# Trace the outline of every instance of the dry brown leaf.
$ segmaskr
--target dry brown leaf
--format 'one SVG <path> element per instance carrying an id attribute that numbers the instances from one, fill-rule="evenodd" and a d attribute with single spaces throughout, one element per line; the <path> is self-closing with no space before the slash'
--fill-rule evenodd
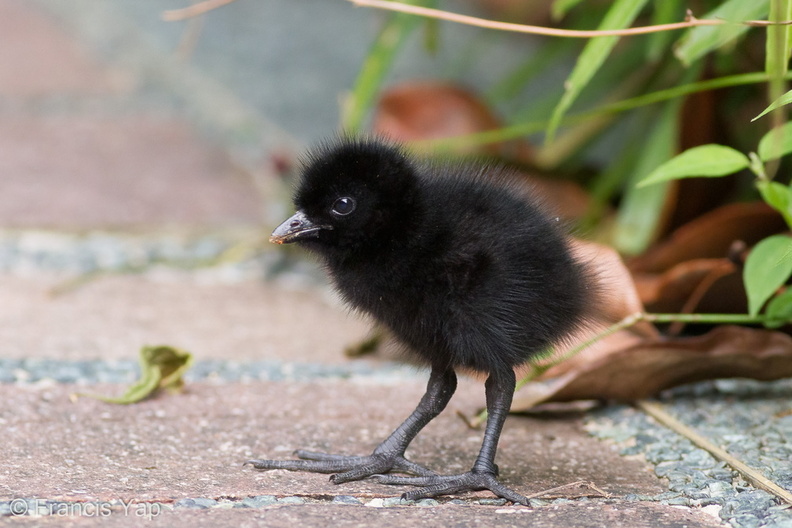
<path id="1" fill-rule="evenodd" d="M 747 309 L 746 297 L 741 277 L 739 248 L 749 246 L 768 236 L 785 230 L 786 226 L 781 216 L 762 202 L 728 204 L 723 206 L 692 221 L 676 230 L 668 239 L 652 248 L 644 254 L 629 261 L 627 266 L 633 273 L 641 300 L 650 312 L 671 313 L 744 313 Z"/>
<path id="2" fill-rule="evenodd" d="M 455 85 L 438 81 L 409 81 L 385 90 L 376 108 L 371 130 L 376 134 L 401 142 L 444 138 L 497 129 L 501 126 L 500 121 L 482 101 L 472 92 Z M 475 147 L 463 153 L 470 154 L 489 154 L 526 162 L 531 159 L 531 148 L 525 141 L 516 140 L 511 142 Z"/>
<path id="3" fill-rule="evenodd" d="M 751 246 L 768 236 L 785 230 L 786 226 L 782 216 L 762 202 L 736 203 L 723 206 L 696 219 L 679 228 L 665 241 L 652 248 L 642 255 L 628 261 L 628 268 L 634 273 L 661 273 L 680 263 L 696 259 L 724 258 L 728 256 L 730 248 L 735 241 L 742 241 Z"/>
<path id="4" fill-rule="evenodd" d="M 541 403 L 596 399 L 611 399 L 628 401 L 651 396 L 664 389 L 683 384 L 710 379 L 738 377 L 769 381 L 792 376 L 792 337 L 784 333 L 736 326 L 720 326 L 701 336 L 669 339 L 656 338 L 612 352 L 586 364 L 581 364 L 565 374 L 542 383 L 531 383 L 516 393 L 511 411 L 525 411 Z"/>
<path id="5" fill-rule="evenodd" d="M 638 294 L 649 312 L 660 313 L 745 313 L 747 309 L 747 300 L 739 268 L 728 259 L 695 259 L 678 264 L 661 274 L 648 274 L 636 273 L 634 277 Z"/>

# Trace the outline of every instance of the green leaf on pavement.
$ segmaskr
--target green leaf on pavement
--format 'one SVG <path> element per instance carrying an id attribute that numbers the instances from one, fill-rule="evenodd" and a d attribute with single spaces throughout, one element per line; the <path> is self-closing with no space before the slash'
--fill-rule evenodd
<path id="1" fill-rule="evenodd" d="M 184 384 L 182 376 L 192 363 L 192 354 L 169 346 L 146 346 L 141 349 L 139 361 L 141 372 L 140 379 L 133 385 L 120 397 L 112 397 L 94 394 L 78 393 L 72 395 L 72 399 L 83 396 L 97 399 L 108 403 L 121 404 L 127 404 L 136 403 L 152 395 L 162 388 L 171 391 L 178 391 Z"/>

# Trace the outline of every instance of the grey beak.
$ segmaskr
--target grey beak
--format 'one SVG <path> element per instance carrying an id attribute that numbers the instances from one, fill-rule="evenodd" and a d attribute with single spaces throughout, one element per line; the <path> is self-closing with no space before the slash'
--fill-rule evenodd
<path id="1" fill-rule="evenodd" d="M 294 215 L 278 226 L 272 233 L 269 240 L 273 243 L 282 244 L 295 242 L 299 240 L 318 236 L 319 232 L 324 229 L 332 229 L 332 226 L 315 224 L 301 211 L 297 211 Z"/>

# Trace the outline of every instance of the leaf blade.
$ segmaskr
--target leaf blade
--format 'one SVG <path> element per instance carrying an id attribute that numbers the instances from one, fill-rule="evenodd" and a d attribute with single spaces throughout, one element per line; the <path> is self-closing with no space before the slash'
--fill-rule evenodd
<path id="1" fill-rule="evenodd" d="M 680 118 L 679 111 L 683 99 L 666 102 L 659 114 L 653 113 L 649 116 L 654 119 L 654 126 L 645 144 L 647 146 L 633 169 L 634 173 L 624 192 L 616 217 L 616 224 L 613 231 L 613 244 L 622 254 L 637 255 L 644 251 L 656 235 L 669 188 L 668 184 L 659 184 L 653 188 L 640 188 L 631 183 L 639 180 L 645 175 L 649 174 L 652 168 L 670 159 L 678 148 L 677 139 Z"/>
<path id="2" fill-rule="evenodd" d="M 765 303 L 786 281 L 792 274 L 792 238 L 784 235 L 774 235 L 759 242 L 748 255 L 743 272 L 743 279 L 748 297 L 749 315 L 757 315 Z"/>
<path id="3" fill-rule="evenodd" d="M 573 69 L 565 83 L 565 91 L 561 99 L 554 109 L 547 130 L 547 142 L 551 143 L 555 133 L 566 113 L 588 83 L 602 65 L 619 39 L 618 37 L 595 37 L 588 42 L 579 56 Z M 622 29 L 628 27 L 635 19 L 648 0 L 615 0 L 598 27 L 599 30 L 610 29 Z"/>
<path id="4" fill-rule="evenodd" d="M 683 35 L 677 43 L 675 54 L 684 64 L 688 66 L 708 53 L 738 38 L 748 30 L 749 26 L 738 23 L 750 20 L 765 17 L 769 11 L 769 0 L 728 0 L 700 18 L 707 19 L 720 19 L 734 23 L 715 26 L 703 26 L 692 28 Z"/>
<path id="5" fill-rule="evenodd" d="M 757 120 L 771 112 L 779 107 L 784 106 L 792 102 L 792 90 L 790 90 L 774 101 L 766 108 L 759 114 L 750 121 L 753 122 Z"/>
<path id="6" fill-rule="evenodd" d="M 757 187 L 764 201 L 783 216 L 789 227 L 792 228 L 792 188 L 776 182 L 768 181 L 758 181 Z"/>
<path id="7" fill-rule="evenodd" d="M 766 312 L 768 316 L 777 320 L 765 323 L 765 327 L 770 328 L 777 328 L 789 323 L 792 319 L 792 288 L 790 288 L 771 299 L 767 306 Z"/>
<path id="8" fill-rule="evenodd" d="M 689 149 L 676 156 L 658 167 L 639 183 L 638 188 L 657 183 L 691 177 L 718 177 L 734 173 L 746 168 L 751 164 L 749 158 L 737 150 L 722 145 L 708 144 Z"/>
<path id="9" fill-rule="evenodd" d="M 123 395 L 115 397 L 89 393 L 74 393 L 71 398 L 84 397 L 89 397 L 108 403 L 126 405 L 139 402 L 153 395 L 157 390 L 162 389 L 173 391 L 180 389 L 183 384 L 182 375 L 192 365 L 193 357 L 191 353 L 169 346 L 164 345 L 160 346 L 146 346 L 141 349 L 139 361 L 141 371 L 139 380 L 129 387 Z"/>
<path id="10" fill-rule="evenodd" d="M 757 152 L 761 160 L 765 162 L 778 159 L 792 152 L 792 122 L 788 122 L 783 125 L 775 128 L 766 133 L 760 140 L 758 145 Z"/>

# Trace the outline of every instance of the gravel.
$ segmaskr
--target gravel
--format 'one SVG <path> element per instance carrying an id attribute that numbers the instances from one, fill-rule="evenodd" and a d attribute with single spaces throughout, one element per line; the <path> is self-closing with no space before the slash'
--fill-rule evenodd
<path id="1" fill-rule="evenodd" d="M 752 487 L 735 471 L 683 437 L 658 424 L 645 414 L 629 406 L 613 405 L 591 412 L 586 427 L 593 436 L 613 442 L 624 456 L 640 455 L 655 466 L 655 475 L 668 480 L 668 491 L 655 496 L 626 496 L 627 500 L 650 500 L 672 505 L 716 508 L 721 519 L 737 528 L 792 527 L 792 512 L 772 494 Z M 766 383 L 749 380 L 719 380 L 684 386 L 664 393 L 660 399 L 670 413 L 782 487 L 792 491 L 792 444 L 787 440 L 792 432 L 792 379 Z"/>
<path id="2" fill-rule="evenodd" d="M 32 230 L 0 229 L 0 273 L 27 276 L 51 274 L 79 283 L 80 279 L 104 273 L 128 273 L 167 269 L 200 273 L 203 279 L 226 283 L 273 278 L 295 286 L 315 287 L 327 283 L 324 275 L 316 264 L 288 252 L 273 250 L 265 240 L 271 226 L 255 229 L 218 232 L 155 232 L 135 233 L 97 230 L 81 233 L 50 230 Z"/>
<path id="3" fill-rule="evenodd" d="M 357 361 L 338 365 L 271 361 L 240 362 L 217 360 L 201 360 L 192 365 L 184 375 L 186 382 L 201 381 L 234 382 L 239 381 L 307 381 L 326 378 L 347 379 L 351 378 L 384 379 L 424 379 L 426 375 L 415 367 L 393 362 L 377 362 Z M 82 385 L 101 383 L 117 383 L 126 384 L 134 382 L 140 376 L 140 368 L 135 360 L 84 360 L 74 361 L 40 358 L 8 359 L 0 357 L 0 383 L 35 383 L 49 381 Z"/>
<path id="4" fill-rule="evenodd" d="M 50 271 L 81 274 L 102 271 L 118 271 L 133 268 L 143 268 L 158 263 L 167 263 L 177 266 L 191 267 L 217 258 L 230 248 L 234 241 L 231 235 L 209 234 L 191 236 L 167 233 L 139 235 L 94 231 L 85 234 L 40 230 L 1 230 L 0 235 L 0 272 Z"/>

